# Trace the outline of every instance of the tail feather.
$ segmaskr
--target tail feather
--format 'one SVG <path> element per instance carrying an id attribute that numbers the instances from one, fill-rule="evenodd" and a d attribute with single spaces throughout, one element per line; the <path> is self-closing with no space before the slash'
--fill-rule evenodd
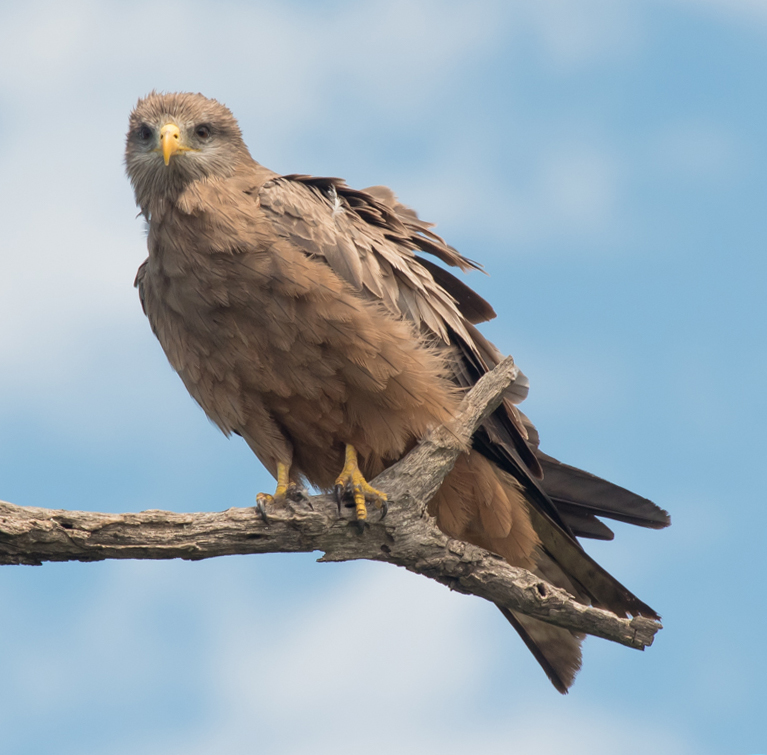
<path id="1" fill-rule="evenodd" d="M 670 525 L 670 515 L 651 501 L 589 473 L 561 462 L 537 449 L 536 455 L 544 473 L 541 485 L 546 493 L 554 502 L 566 520 L 573 512 L 585 516 L 601 516 L 639 526 L 660 529 Z"/>
<path id="2" fill-rule="evenodd" d="M 560 499 L 551 497 L 561 516 L 576 537 L 609 541 L 614 539 L 614 532 L 595 515 L 578 506 L 574 506 Z"/>
<path id="3" fill-rule="evenodd" d="M 438 492 L 429 504 L 429 512 L 436 517 L 438 525 L 447 535 L 470 542 L 500 555 L 512 565 L 528 569 L 571 594 L 578 601 L 608 609 L 619 615 L 638 615 L 659 618 L 656 612 L 632 593 L 587 554 L 573 535 L 588 527 L 593 536 L 610 532 L 590 511 L 575 505 L 569 522 L 563 525 L 560 520 L 567 512 L 560 512 L 541 484 L 531 478 L 519 480 L 482 452 L 474 451 L 459 458 Z M 581 666 L 581 635 L 499 606 L 502 613 L 516 630 L 558 691 L 565 694 Z M 600 513 L 608 507 L 603 500 L 599 509 Z"/>
<path id="4" fill-rule="evenodd" d="M 581 643 L 584 636 L 499 606 L 500 611 L 519 634 L 525 644 L 540 665 L 555 688 L 562 694 L 567 693 L 581 667 Z"/>
<path id="5" fill-rule="evenodd" d="M 532 525 L 541 542 L 542 547 L 547 556 L 556 563 L 567 576 L 577 591 L 585 596 L 587 601 L 620 615 L 640 615 L 656 619 L 660 618 L 656 612 L 631 592 L 584 551 L 576 540 L 560 529 L 547 516 L 532 506 L 529 508 Z"/>
<path id="6" fill-rule="evenodd" d="M 554 686 L 560 693 L 566 694 L 581 666 L 581 644 L 586 635 L 571 631 L 499 606 L 502 613 L 519 634 Z M 551 558 L 546 552 L 542 551 L 538 554 L 537 565 L 533 570 L 535 574 L 545 579 L 550 583 L 565 590 L 582 602 L 588 602 L 588 597 L 580 592 L 570 576 L 555 559 Z"/>

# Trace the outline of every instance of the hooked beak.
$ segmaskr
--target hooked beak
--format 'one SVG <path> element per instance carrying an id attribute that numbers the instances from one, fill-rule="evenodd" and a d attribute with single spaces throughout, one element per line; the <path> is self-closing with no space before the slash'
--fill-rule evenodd
<path id="1" fill-rule="evenodd" d="M 178 152 L 189 151 L 190 148 L 182 144 L 180 129 L 176 124 L 168 123 L 160 129 L 160 139 L 161 149 L 165 165 L 168 166 L 172 155 Z"/>

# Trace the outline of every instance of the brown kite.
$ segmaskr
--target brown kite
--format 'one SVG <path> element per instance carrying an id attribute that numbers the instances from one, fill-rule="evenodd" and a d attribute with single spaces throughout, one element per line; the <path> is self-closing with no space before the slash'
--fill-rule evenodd
<path id="1" fill-rule="evenodd" d="M 277 481 L 276 499 L 301 482 L 355 496 L 357 520 L 366 518 L 366 499 L 382 506 L 386 498 L 366 483 L 412 448 L 430 427 L 449 421 L 463 393 L 502 358 L 474 326 L 495 316 L 490 304 L 425 254 L 465 271 L 479 266 L 450 247 L 384 186 L 353 191 L 341 179 L 277 174 L 253 161 L 230 110 L 198 94 L 152 94 L 139 101 L 130 118 L 126 152 L 127 171 L 148 228 L 148 256 L 135 278 L 145 313 L 170 362 L 208 417 L 226 434 L 239 433 Z M 575 537 L 611 539 L 613 534 L 597 515 L 656 529 L 669 524 L 668 514 L 649 501 L 540 452 L 535 428 L 516 406 L 527 394 L 527 380 L 520 375 L 498 410 L 476 431 L 471 451 L 460 457 L 428 508 L 443 532 L 497 553 L 513 565 L 531 570 L 581 600 L 620 614 L 658 616 L 588 556 Z M 580 635 L 501 608 L 560 692 L 566 691 L 580 667 Z M 260 506 L 268 506 L 273 497 L 261 495 Z"/>

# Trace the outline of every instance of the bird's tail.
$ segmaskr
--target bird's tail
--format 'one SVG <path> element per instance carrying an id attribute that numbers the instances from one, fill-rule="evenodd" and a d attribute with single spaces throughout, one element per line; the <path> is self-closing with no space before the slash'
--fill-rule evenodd
<path id="1" fill-rule="evenodd" d="M 562 694 L 566 694 L 581 666 L 581 645 L 584 635 L 567 630 L 499 606 L 501 612 L 516 630 L 527 647 L 538 662 L 556 689 Z"/>
<path id="2" fill-rule="evenodd" d="M 468 541 L 502 556 L 512 565 L 528 569 L 556 586 L 561 587 L 580 599 L 581 595 L 560 566 L 545 552 L 530 516 L 531 503 L 527 502 L 523 488 L 509 475 L 504 473 L 479 453 L 473 452 L 459 458 L 429 507 L 430 512 L 436 516 L 438 526 L 448 535 Z M 582 636 L 499 606 L 500 610 L 517 631 L 558 691 L 565 694 L 581 665 L 580 645 Z"/>
<path id="3" fill-rule="evenodd" d="M 542 486 L 522 483 L 474 450 L 460 457 L 429 506 L 429 511 L 436 516 L 438 526 L 449 536 L 465 540 L 502 556 L 511 565 L 528 569 L 553 585 L 565 590 L 580 602 L 605 608 L 623 616 L 630 614 L 657 618 L 657 614 L 587 555 L 564 521 L 557 522 L 556 500 L 562 498 L 572 505 L 584 506 L 584 491 L 566 497 L 568 477 L 579 478 L 585 474 L 573 468 L 562 468 L 555 498 L 550 498 Z M 499 607 L 538 661 L 558 691 L 566 693 L 581 665 L 580 645 L 584 636 L 522 614 Z M 596 513 L 609 517 L 607 499 L 611 483 L 589 476 L 589 483 L 598 487 L 604 497 Z M 630 520 L 631 501 L 622 501 L 620 519 Z"/>

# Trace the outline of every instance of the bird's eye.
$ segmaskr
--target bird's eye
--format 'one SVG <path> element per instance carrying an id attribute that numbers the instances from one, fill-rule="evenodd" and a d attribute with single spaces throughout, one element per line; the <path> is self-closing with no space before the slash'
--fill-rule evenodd
<path id="1" fill-rule="evenodd" d="M 211 134 L 211 128 L 206 124 L 200 124 L 195 129 L 195 133 L 198 138 L 203 139 L 208 139 Z"/>
<path id="2" fill-rule="evenodd" d="M 150 127 L 146 124 L 142 124 L 138 129 L 137 134 L 139 139 L 145 142 L 152 138 L 152 131 Z"/>

